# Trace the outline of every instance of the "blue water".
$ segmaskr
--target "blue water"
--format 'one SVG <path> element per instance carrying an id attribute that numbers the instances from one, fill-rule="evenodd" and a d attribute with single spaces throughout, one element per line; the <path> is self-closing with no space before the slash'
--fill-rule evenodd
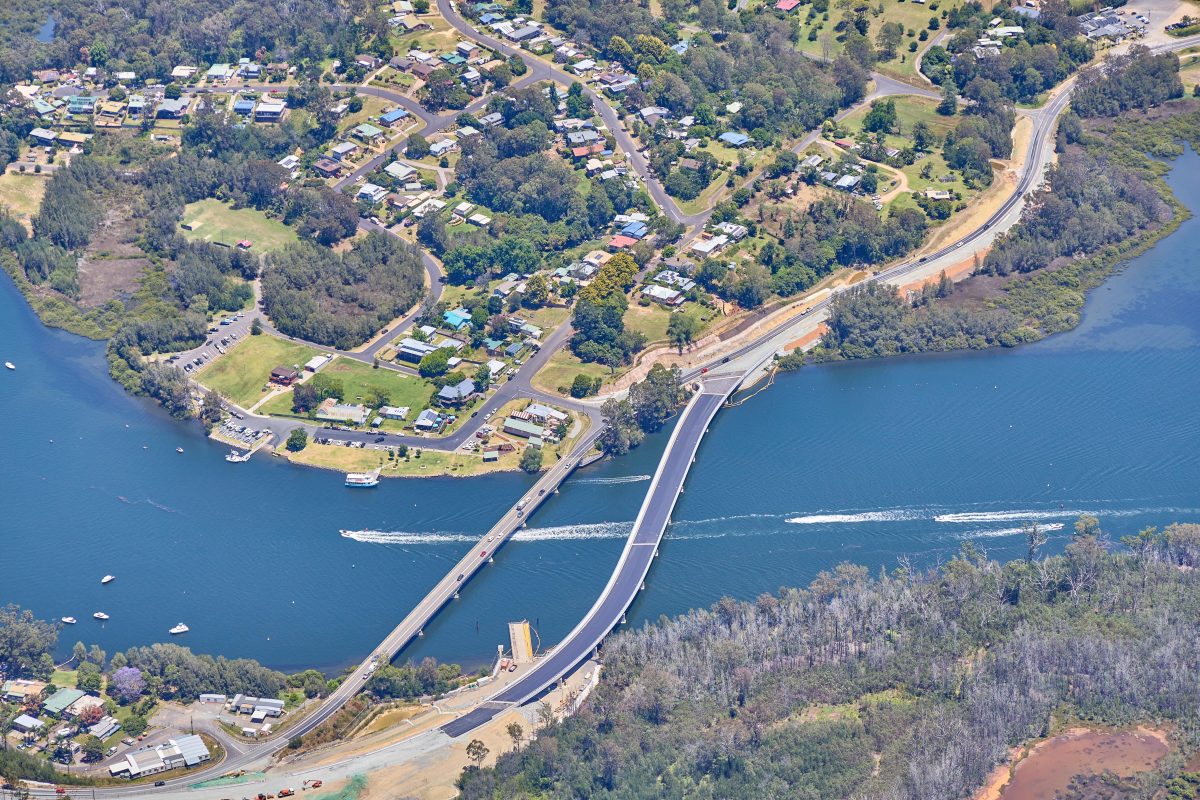
<path id="1" fill-rule="evenodd" d="M 743 598 L 810 581 L 817 572 L 847 560 L 888 569 L 902 556 L 924 566 L 950 557 L 966 540 L 1002 559 L 1024 554 L 1020 523 L 1031 518 L 1050 528 L 1050 551 L 1060 548 L 1078 512 L 1094 512 L 1114 535 L 1180 520 L 1200 520 L 1200 287 L 1200 221 L 1191 220 L 1093 294 L 1079 329 L 1022 349 L 829 365 L 789 374 L 745 405 L 719 413 L 700 451 L 660 556 L 629 619 L 635 625 L 731 595 Z M 47 618 L 74 615 L 80 622 L 61 636 L 66 649 L 78 638 L 113 650 L 168 639 L 167 629 L 182 619 L 193 629 L 181 640 L 198 651 L 253 657 L 278 668 L 337 667 L 363 657 L 531 480 L 522 475 L 387 482 L 374 491 L 344 489 L 340 476 L 261 457 L 237 466 L 222 461 L 225 450 L 122 391 L 104 375 L 102 346 L 41 326 L 6 279 L 0 292 L 0 357 L 19 366 L 0 375 L 0 499 L 4 564 L 0 602 L 16 602 Z M 607 580 L 665 442 L 664 432 L 626 458 L 585 469 L 536 515 L 523 539 L 509 544 L 407 653 L 478 665 L 492 656 L 509 620 L 528 618 L 549 645 L 572 627 Z M 1200 210 L 1199 157 L 1190 153 L 1178 160 L 1171 184 L 1187 206 Z M 355 539 L 340 536 L 342 528 L 375 532 Z M 113 616 L 104 626 L 90 618 L 98 609 Z M 105 572 L 119 577 L 107 587 L 98 583 Z"/>

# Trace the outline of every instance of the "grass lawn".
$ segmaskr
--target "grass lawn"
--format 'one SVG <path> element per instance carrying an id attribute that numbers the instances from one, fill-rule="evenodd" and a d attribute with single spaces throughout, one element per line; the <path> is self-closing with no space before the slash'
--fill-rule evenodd
<path id="1" fill-rule="evenodd" d="M 701 321 L 701 332 L 716 315 L 714 310 L 705 308 L 696 303 L 686 302 L 679 312 L 675 312 L 655 303 L 645 307 L 637 303 L 631 305 L 625 314 L 624 321 L 627 329 L 643 333 L 646 337 L 648 347 L 658 343 L 666 342 L 669 321 L 673 313 L 683 313 Z M 702 332 L 697 334 L 696 338 L 703 336 Z"/>
<path id="2" fill-rule="evenodd" d="M 243 239 L 253 242 L 253 252 L 265 252 L 278 249 L 297 240 L 295 231 L 280 221 L 267 217 L 264 213 L 251 208 L 234 209 L 229 204 L 210 198 L 186 205 L 182 224 L 190 226 L 193 230 L 184 230 L 183 235 L 190 241 L 202 240 L 232 245 Z"/>
<path id="3" fill-rule="evenodd" d="M 943 138 L 957 124 L 957 118 L 940 115 L 936 111 L 939 102 L 930 98 L 915 96 L 897 96 L 886 99 L 894 100 L 900 128 L 900 134 L 888 136 L 890 144 L 911 144 L 910 134 L 916 121 L 924 121 L 936 136 Z M 862 123 L 868 112 L 868 107 L 863 107 L 848 116 L 838 124 L 853 136 L 862 136 Z"/>
<path id="4" fill-rule="evenodd" d="M 920 50 L 939 33 L 931 30 L 925 43 L 916 39 L 921 30 L 927 28 L 930 18 L 938 16 L 944 29 L 945 23 L 941 13 L 961 4 L 956 2 L 938 3 L 936 9 L 931 8 L 931 4 L 912 3 L 905 0 L 882 0 L 883 13 L 877 16 L 874 11 L 878 4 L 873 4 L 868 16 L 870 26 L 867 36 L 874 43 L 883 22 L 898 22 L 905 26 L 905 35 L 893 60 L 877 64 L 876 68 L 882 73 L 909 80 L 916 78 L 915 61 L 917 54 L 908 51 L 909 42 L 917 41 Z M 798 6 L 791 15 L 799 18 L 799 40 L 796 47 L 802 52 L 832 59 L 842 52 L 842 42 L 838 41 L 839 33 L 833 29 L 843 12 L 837 8 L 831 8 L 828 21 L 822 18 L 826 15 L 819 14 L 809 22 L 810 4 Z M 816 29 L 816 40 L 809 40 L 810 32 Z M 910 30 L 915 32 L 911 38 L 907 35 Z"/>
<path id="5" fill-rule="evenodd" d="M 265 333 L 258 336 L 247 335 L 225 355 L 210 363 L 196 375 L 198 381 L 244 408 L 253 405 L 262 394 L 272 369 L 278 366 L 301 365 L 320 352 L 315 348 L 275 337 Z"/>
<path id="6" fill-rule="evenodd" d="M 32 216 L 39 210 L 48 177 L 11 171 L 0 176 L 0 206 L 7 208 L 10 214 L 29 228 Z"/>
<path id="7" fill-rule="evenodd" d="M 676 198 L 676 203 L 685 214 L 694 214 L 703 212 L 712 206 L 717 195 L 726 188 L 727 173 L 717 173 L 713 181 L 695 198 L 686 201 Z"/>
<path id="8" fill-rule="evenodd" d="M 416 49 L 435 54 L 452 50 L 462 38 L 436 10 L 436 5 L 432 3 L 430 12 L 419 16 L 419 20 L 432 26 L 432 30 L 417 31 L 392 36 L 390 40 L 395 46 L 396 52 L 404 53 L 411 49 Z"/>
<path id="9" fill-rule="evenodd" d="M 909 189 L 918 192 L 928 188 L 944 189 L 961 193 L 965 200 L 975 195 L 976 191 L 967 189 L 959 174 L 950 169 L 940 153 L 928 155 L 905 167 L 901 170 L 906 176 Z M 920 177 L 921 172 L 927 163 L 932 165 L 930 180 Z M 954 175 L 954 181 L 943 181 L 939 178 L 949 175 Z"/>
<path id="10" fill-rule="evenodd" d="M 360 124 L 366 122 L 372 117 L 377 117 L 396 105 L 392 102 L 384 99 L 366 95 L 360 95 L 364 105 L 359 112 L 347 115 L 338 126 L 342 132 L 350 130 Z M 362 142 L 355 138 L 354 142 L 362 146 Z"/>
<path id="11" fill-rule="evenodd" d="M 65 688 L 75 688 L 77 680 L 77 670 L 55 670 L 52 674 L 50 681 L 54 686 Z"/>
<path id="12" fill-rule="evenodd" d="M 602 364 L 582 362 L 567 349 L 563 348 L 554 354 L 533 379 L 533 384 L 546 391 L 557 392 L 561 389 L 569 389 L 576 375 L 581 373 L 593 378 L 598 377 L 608 380 L 612 374 L 610 369 Z"/>
<path id="13" fill-rule="evenodd" d="M 410 406 L 417 413 L 426 406 L 434 386 L 427 380 L 386 369 L 376 369 L 371 365 L 351 359 L 339 357 L 320 371 L 326 376 L 342 381 L 344 389 L 344 401 L 351 403 L 358 402 L 372 392 L 378 392 L 388 397 L 388 406 Z"/>

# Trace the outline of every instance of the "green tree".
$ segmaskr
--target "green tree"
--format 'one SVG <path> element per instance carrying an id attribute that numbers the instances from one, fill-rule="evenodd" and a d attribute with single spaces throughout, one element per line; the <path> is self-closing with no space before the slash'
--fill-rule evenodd
<path id="1" fill-rule="evenodd" d="M 430 154 L 430 149 L 429 142 L 425 137 L 418 133 L 414 133 L 408 137 L 406 145 L 406 153 L 409 158 L 416 159 L 422 158 Z"/>
<path id="2" fill-rule="evenodd" d="M 532 276 L 526 283 L 526 290 L 522 299 L 524 304 L 528 307 L 533 308 L 538 308 L 548 304 L 550 297 L 550 284 L 544 275 L 539 273 Z"/>
<path id="3" fill-rule="evenodd" d="M 90 734 L 86 734 L 79 739 L 83 760 L 87 762 L 96 762 L 104 757 L 104 749 L 103 742 L 97 737 Z"/>
<path id="4" fill-rule="evenodd" d="M 669 319 L 667 329 L 667 335 L 672 344 L 676 346 L 680 355 L 685 348 L 692 343 L 700 328 L 700 322 L 692 315 L 685 313 L 674 313 Z"/>
<path id="5" fill-rule="evenodd" d="M 581 398 L 586 397 L 594 393 L 595 389 L 595 384 L 590 376 L 579 372 L 575 377 L 570 388 L 570 395 L 575 398 Z"/>
<path id="6" fill-rule="evenodd" d="M 522 454 L 519 465 L 523 471 L 532 474 L 540 471 L 543 463 L 543 453 L 541 448 L 533 445 L 529 445 L 525 449 Z"/>
<path id="7" fill-rule="evenodd" d="M 252 321 L 250 329 L 250 334 L 256 336 L 261 335 L 263 331 L 263 326 L 260 318 L 256 317 Z"/>
<path id="8" fill-rule="evenodd" d="M 482 766 L 483 761 L 485 760 L 490 751 L 484 743 L 484 742 L 478 739 L 473 739 L 467 744 L 466 753 L 470 761 L 475 762 L 477 768 Z"/>
<path id="9" fill-rule="evenodd" d="M 301 427 L 297 427 L 291 431 L 286 442 L 286 448 L 292 452 L 298 452 L 303 450 L 307 446 L 308 440 L 307 432 Z"/>
<path id="10" fill-rule="evenodd" d="M 958 107 L 958 89 L 953 80 L 947 79 L 942 86 L 942 99 L 936 110 L 938 114 L 945 116 L 952 116 L 957 113 Z"/>
<path id="11" fill-rule="evenodd" d="M 473 377 L 473 381 L 477 391 L 482 392 L 486 391 L 491 384 L 492 380 L 492 375 L 491 370 L 486 364 L 482 364 L 476 371 Z"/>
<path id="12" fill-rule="evenodd" d="M 223 413 L 220 396 L 214 390 L 210 389 L 203 397 L 200 413 L 200 418 L 207 430 L 211 430 L 211 428 L 220 422 Z"/>
<path id="13" fill-rule="evenodd" d="M 445 374 L 448 368 L 448 362 L 455 352 L 452 348 L 439 348 L 423 357 L 418 365 L 418 370 L 421 376 L 428 378 L 436 377 Z"/>

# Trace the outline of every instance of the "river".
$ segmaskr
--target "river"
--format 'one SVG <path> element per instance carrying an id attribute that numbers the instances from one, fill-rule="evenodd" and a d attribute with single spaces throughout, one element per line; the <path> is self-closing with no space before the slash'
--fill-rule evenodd
<path id="1" fill-rule="evenodd" d="M 811 367 L 782 377 L 766 392 L 718 415 L 701 449 L 662 549 L 628 621 L 633 625 L 709 604 L 726 594 L 744 599 L 809 580 L 844 560 L 891 569 L 902 556 L 924 566 L 949 558 L 967 541 L 1001 559 L 1023 555 L 1022 522 L 1035 519 L 1049 531 L 1048 551 L 1060 550 L 1078 513 L 1094 512 L 1114 535 L 1200 517 L 1200 268 L 1200 221 L 1192 219 L 1093 293 L 1077 330 L 1016 350 L 918 357 Z M 252 657 L 279 669 L 337 668 L 364 656 L 531 480 L 519 474 L 388 482 L 371 491 L 345 489 L 338 474 L 297 467 L 263 455 L 241 465 L 222 461 L 226 449 L 124 392 L 106 376 L 102 345 L 42 327 L 7 278 L 0 281 L 0 357 L 19 367 L 0 375 L 0 492 L 4 573 L 0 602 L 15 602 L 46 618 L 78 617 L 60 637 L 64 653 L 76 639 L 114 650 L 171 639 L 166 630 L 182 620 L 192 631 L 176 640 L 199 652 Z M 505 622 L 528 617 L 547 646 L 566 634 L 593 601 L 615 563 L 665 442 L 664 431 L 627 457 L 587 468 L 563 487 L 403 657 L 433 656 L 478 667 L 507 636 Z M 1190 151 L 1177 162 L 1171 184 L 1187 207 L 1200 211 L 1199 158 Z M 90 617 L 97 610 L 112 615 L 103 625 Z M 339 529 L 370 531 L 345 538 Z"/>

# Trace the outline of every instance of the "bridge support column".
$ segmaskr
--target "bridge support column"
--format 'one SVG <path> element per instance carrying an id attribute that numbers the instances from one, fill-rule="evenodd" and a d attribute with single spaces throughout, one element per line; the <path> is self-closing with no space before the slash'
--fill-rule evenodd
<path id="1" fill-rule="evenodd" d="M 626 624 L 626 617 L 625 613 L 622 613 L 620 624 Z"/>

